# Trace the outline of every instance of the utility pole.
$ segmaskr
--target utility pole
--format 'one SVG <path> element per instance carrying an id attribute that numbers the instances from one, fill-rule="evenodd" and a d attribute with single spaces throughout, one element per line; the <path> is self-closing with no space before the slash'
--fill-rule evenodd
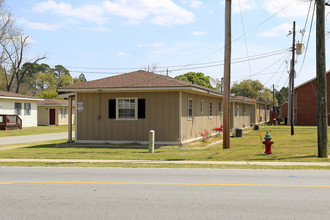
<path id="1" fill-rule="evenodd" d="M 229 149 L 230 147 L 230 143 L 229 124 L 230 116 L 229 118 L 230 113 L 229 108 L 230 110 L 230 89 L 231 67 L 231 4 L 232 0 L 226 0 L 225 3 L 225 42 L 224 63 L 224 103 L 223 124 L 223 149 Z"/>
<path id="2" fill-rule="evenodd" d="M 288 103 L 287 101 L 288 105 L 287 118 L 287 125 L 290 125 L 291 123 L 291 104 L 290 106 L 291 100 L 291 90 L 292 92 L 291 85 L 292 87 L 291 78 L 291 71 L 290 69 L 289 75 L 288 93 Z M 291 62 L 290 64 L 290 68 L 291 68 Z"/>
<path id="3" fill-rule="evenodd" d="M 275 125 L 274 119 L 275 117 L 275 92 L 274 83 L 273 85 L 273 111 L 272 118 L 270 119 L 274 124 Z"/>
<path id="4" fill-rule="evenodd" d="M 290 102 L 290 106 L 291 124 L 291 135 L 294 135 L 294 86 L 295 68 L 295 31 L 295 20 L 293 23 L 293 34 L 292 51 L 291 68 L 290 68 L 291 86 L 291 93 Z"/>
<path id="5" fill-rule="evenodd" d="M 328 148 L 327 125 L 328 121 L 327 117 L 327 93 L 326 95 L 327 89 L 326 75 L 325 50 L 325 0 L 316 0 L 317 5 L 316 12 L 317 16 L 316 21 L 316 67 L 317 89 L 317 114 L 318 148 L 318 156 L 324 158 L 328 158 Z"/>

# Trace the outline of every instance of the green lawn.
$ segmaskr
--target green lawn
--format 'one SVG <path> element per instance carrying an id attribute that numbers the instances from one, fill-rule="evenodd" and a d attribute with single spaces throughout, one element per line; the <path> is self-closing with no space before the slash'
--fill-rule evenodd
<path id="1" fill-rule="evenodd" d="M 122 160 L 126 159 L 133 160 L 183 160 L 228 161 L 232 160 L 239 161 L 277 161 L 322 162 L 330 162 L 330 159 L 317 158 L 317 136 L 316 127 L 303 127 L 295 126 L 295 136 L 290 136 L 290 127 L 286 126 L 261 126 L 262 138 L 268 130 L 275 143 L 272 155 L 264 155 L 264 146 L 261 142 L 258 131 L 249 131 L 252 129 L 245 129 L 250 133 L 244 133 L 243 138 L 231 138 L 231 148 L 226 150 L 222 149 L 222 143 L 214 145 L 210 147 L 200 149 L 199 147 L 222 139 L 223 136 L 211 138 L 206 143 L 199 141 L 186 146 L 182 146 L 177 149 L 162 148 L 156 149 L 154 154 L 148 153 L 148 149 L 117 148 L 105 147 L 92 147 L 90 146 L 78 147 L 74 145 L 70 146 L 55 147 L 57 143 L 64 143 L 66 140 L 61 140 L 49 142 L 21 145 L 26 147 L 0 151 L 0 157 L 3 158 L 66 159 L 110 159 Z"/>
<path id="2" fill-rule="evenodd" d="M 6 131 L 4 130 L 0 130 L 0 137 L 14 136 L 29 135 L 39 134 L 50 133 L 67 132 L 68 130 L 68 126 L 66 125 L 62 125 L 60 126 L 46 126 L 28 127 L 24 128 L 24 127 L 20 130 L 10 130 Z M 75 128 L 75 127 L 73 124 L 73 132 Z"/>

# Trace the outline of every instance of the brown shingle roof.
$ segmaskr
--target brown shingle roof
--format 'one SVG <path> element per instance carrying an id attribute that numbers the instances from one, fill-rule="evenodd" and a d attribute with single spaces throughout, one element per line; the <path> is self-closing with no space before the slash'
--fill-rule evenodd
<path id="1" fill-rule="evenodd" d="M 55 105 L 64 106 L 68 106 L 69 102 L 68 100 L 58 99 L 46 99 L 42 101 L 38 101 L 37 103 L 38 105 L 51 106 L 57 106 Z M 74 100 L 73 102 L 73 106 L 75 104 Z"/>
<path id="2" fill-rule="evenodd" d="M 217 93 L 219 92 L 206 87 L 194 84 L 190 82 L 177 79 L 140 70 L 120 75 L 105 78 L 81 83 L 67 86 L 60 88 L 61 91 L 66 91 L 66 89 L 73 90 L 77 89 L 78 90 L 88 89 L 117 88 L 155 88 L 178 87 L 193 87 Z"/>
<path id="3" fill-rule="evenodd" d="M 34 99 L 39 100 L 37 99 L 41 100 L 42 99 L 32 96 L 30 96 L 22 94 L 15 93 L 3 91 L 0 91 L 0 97 L 6 97 L 19 98 Z"/>
<path id="4" fill-rule="evenodd" d="M 230 101 L 239 101 L 243 102 L 254 103 L 254 99 L 252 98 L 250 98 L 242 96 L 234 96 L 230 98 Z"/>
<path id="5" fill-rule="evenodd" d="M 232 96 L 234 97 L 230 97 L 230 102 L 239 102 L 252 103 L 250 104 L 254 103 L 254 99 L 252 98 L 241 96 Z M 256 101 L 257 103 L 262 104 L 267 104 L 267 103 L 259 101 Z"/>

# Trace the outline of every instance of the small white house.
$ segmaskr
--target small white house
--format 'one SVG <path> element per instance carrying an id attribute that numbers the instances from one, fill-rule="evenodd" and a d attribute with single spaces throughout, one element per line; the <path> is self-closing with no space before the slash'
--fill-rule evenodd
<path id="1" fill-rule="evenodd" d="M 0 91 L 0 115 L 17 115 L 21 118 L 22 122 L 22 127 L 29 127 L 36 126 L 38 125 L 37 118 L 38 120 L 37 107 L 37 101 L 39 101 L 43 100 L 43 99 L 31 96 L 20 94 L 2 91 Z"/>

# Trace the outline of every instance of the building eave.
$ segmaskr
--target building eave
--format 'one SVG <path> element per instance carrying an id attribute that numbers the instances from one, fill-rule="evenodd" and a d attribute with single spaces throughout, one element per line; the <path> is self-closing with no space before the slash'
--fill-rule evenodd
<path id="1" fill-rule="evenodd" d="M 159 92 L 166 91 L 192 91 L 200 93 L 208 94 L 221 97 L 223 96 L 222 94 L 218 93 L 208 90 L 206 90 L 199 88 L 189 86 L 186 87 L 148 87 L 128 88 L 100 88 L 80 89 L 69 89 L 59 88 L 58 91 L 61 92 L 70 92 L 71 94 L 74 92 L 123 92 L 142 91 L 161 91 Z M 64 95 L 59 95 L 62 97 L 66 96 L 66 94 L 62 94 Z"/>
<path id="2" fill-rule="evenodd" d="M 42 101 L 45 99 L 37 98 L 32 98 L 18 97 L 3 96 L 0 96 L 0 99 L 4 99 L 19 100 L 34 101 Z"/>

